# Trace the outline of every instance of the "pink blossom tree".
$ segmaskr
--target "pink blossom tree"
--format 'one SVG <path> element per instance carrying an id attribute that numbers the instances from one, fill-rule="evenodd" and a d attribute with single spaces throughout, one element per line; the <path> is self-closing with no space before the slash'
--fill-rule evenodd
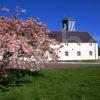
<path id="1" fill-rule="evenodd" d="M 10 62 L 6 65 L 6 68 L 12 68 L 16 69 L 16 68 L 20 69 L 24 69 L 34 71 L 38 70 L 44 65 L 42 64 L 48 62 L 48 61 L 49 56 L 50 58 L 53 62 L 57 61 L 58 58 L 56 50 L 57 49 L 51 47 L 58 44 L 54 39 L 50 39 L 48 36 L 48 34 L 47 25 L 40 22 L 34 18 L 28 18 L 27 20 L 23 20 L 20 18 L 19 17 L 18 7 L 16 7 L 16 11 L 15 16 L 11 17 L 5 17 L 1 16 L 0 19 L 0 53 L 3 53 L 5 51 L 10 52 L 12 54 L 10 58 Z M 29 61 L 23 61 L 19 60 L 21 56 L 22 57 L 24 57 L 27 56 L 33 58 Z M 9 12 L 9 8 L 8 10 L 5 6 L 2 10 Z M 22 9 L 22 12 L 23 14 L 27 11 L 24 9 Z"/>

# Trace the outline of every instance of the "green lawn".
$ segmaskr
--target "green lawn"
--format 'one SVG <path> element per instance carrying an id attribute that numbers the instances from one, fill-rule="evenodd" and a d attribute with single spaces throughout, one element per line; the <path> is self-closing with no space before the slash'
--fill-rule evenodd
<path id="1" fill-rule="evenodd" d="M 6 87 L 0 86 L 0 100 L 100 100 L 100 68 L 98 67 L 94 67 L 96 68 L 57 68 L 50 68 L 41 70 L 39 73 L 32 75 L 34 74 L 29 73 L 25 73 L 25 76 L 18 72 L 15 74 L 15 72 L 13 72 L 10 78 L 12 79 Z M 17 74 L 21 74 L 20 75 L 19 78 Z"/>

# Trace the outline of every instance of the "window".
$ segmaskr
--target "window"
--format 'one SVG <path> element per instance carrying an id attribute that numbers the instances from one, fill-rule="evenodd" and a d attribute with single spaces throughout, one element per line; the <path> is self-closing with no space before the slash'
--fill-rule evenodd
<path id="1" fill-rule="evenodd" d="M 77 56 L 81 56 L 81 52 L 79 51 L 77 51 Z"/>
<path id="2" fill-rule="evenodd" d="M 81 46 L 81 44 L 79 43 L 76 44 L 79 46 Z"/>
<path id="3" fill-rule="evenodd" d="M 59 52 L 61 52 L 60 50 Z"/>
<path id="4" fill-rule="evenodd" d="M 93 54 L 93 52 L 91 51 L 89 51 L 89 55 L 92 56 Z"/>
<path id="5" fill-rule="evenodd" d="M 67 52 L 66 50 L 65 55 L 68 56 L 68 51 Z"/>
<path id="6" fill-rule="evenodd" d="M 92 46 L 92 43 L 89 43 L 90 46 Z"/>
<path id="7" fill-rule="evenodd" d="M 68 43 L 65 44 L 68 46 Z"/>

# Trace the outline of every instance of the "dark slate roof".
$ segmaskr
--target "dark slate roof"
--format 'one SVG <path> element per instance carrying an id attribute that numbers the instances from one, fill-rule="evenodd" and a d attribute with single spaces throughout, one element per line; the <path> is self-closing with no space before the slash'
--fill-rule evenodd
<path id="1" fill-rule="evenodd" d="M 51 31 L 48 33 L 50 38 L 53 38 L 57 40 L 58 41 L 63 42 L 76 43 L 95 43 L 96 42 L 91 35 L 87 32 L 71 31 L 58 31 L 54 30 L 56 31 Z"/>

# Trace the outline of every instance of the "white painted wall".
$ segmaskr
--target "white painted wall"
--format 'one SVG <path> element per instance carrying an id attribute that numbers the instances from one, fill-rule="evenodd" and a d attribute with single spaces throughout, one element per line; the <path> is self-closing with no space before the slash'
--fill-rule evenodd
<path id="1" fill-rule="evenodd" d="M 60 52 L 58 54 L 60 58 L 58 59 L 61 60 L 98 60 L 98 44 L 96 43 L 62 43 L 63 47 L 59 50 Z M 77 56 L 77 51 L 80 51 L 81 52 L 81 56 Z M 92 51 L 93 53 L 93 55 L 91 56 L 89 55 L 89 51 Z M 65 54 L 65 53 L 67 50 L 69 54 L 67 57 Z"/>
<path id="2" fill-rule="evenodd" d="M 98 58 L 98 44 L 96 43 L 62 43 L 60 44 L 64 46 L 58 50 L 58 56 L 60 57 L 59 60 L 98 60 L 99 56 Z M 26 57 L 23 58 L 24 57 L 21 58 L 20 59 L 20 60 L 29 61 L 30 59 L 28 58 L 24 58 Z M 81 56 L 77 56 L 77 51 L 80 51 L 81 52 Z M 89 55 L 89 51 L 92 51 L 93 53 L 93 55 L 91 56 Z M 65 54 L 65 53 L 67 50 L 69 54 L 67 57 Z M 56 45 L 58 46 L 52 46 L 53 48 L 57 48 L 60 46 Z M 0 60 L 2 60 L 2 56 L 3 57 L 1 53 L 0 55 Z M 48 61 L 52 60 L 49 56 Z M 31 57 L 31 61 L 32 60 L 35 60 L 33 59 Z"/>

